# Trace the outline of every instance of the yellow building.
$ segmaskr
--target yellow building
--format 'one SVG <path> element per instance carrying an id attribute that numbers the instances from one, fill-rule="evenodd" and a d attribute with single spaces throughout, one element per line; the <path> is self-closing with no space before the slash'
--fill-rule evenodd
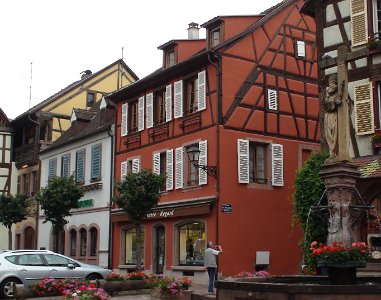
<path id="1" fill-rule="evenodd" d="M 94 73 L 89 70 L 82 72 L 80 79 L 43 101 L 11 121 L 11 126 L 14 130 L 13 153 L 13 160 L 16 164 L 18 177 L 17 184 L 17 192 L 32 196 L 39 191 L 40 181 L 40 176 L 39 151 L 56 140 L 64 132 L 72 125 L 70 120 L 73 108 L 89 109 L 105 95 L 129 85 L 139 79 L 135 73 L 120 59 L 99 71 Z M 37 234 L 36 222 L 37 212 L 25 221 L 16 225 L 16 232 L 13 249 L 35 249 L 37 244 L 36 238 Z"/>

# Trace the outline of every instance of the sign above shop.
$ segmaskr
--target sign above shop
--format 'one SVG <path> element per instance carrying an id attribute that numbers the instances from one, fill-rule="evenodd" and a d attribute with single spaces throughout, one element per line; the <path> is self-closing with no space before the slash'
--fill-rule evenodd
<path id="1" fill-rule="evenodd" d="M 230 204 L 222 204 L 221 207 L 222 213 L 231 213 L 232 211 L 232 205 Z"/>
<path id="2" fill-rule="evenodd" d="M 78 207 L 81 208 L 93 206 L 93 199 L 84 199 L 86 200 L 82 200 L 78 201 Z"/>

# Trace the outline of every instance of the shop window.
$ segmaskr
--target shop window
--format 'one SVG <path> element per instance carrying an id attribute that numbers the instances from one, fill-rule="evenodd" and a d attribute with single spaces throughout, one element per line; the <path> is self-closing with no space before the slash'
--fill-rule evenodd
<path id="1" fill-rule="evenodd" d="M 137 263 L 136 258 L 137 249 L 136 236 L 136 228 L 134 227 L 125 231 L 125 264 L 135 264 Z M 141 240 L 141 247 L 140 251 L 141 255 L 141 261 L 144 262 L 144 231 L 142 227 Z"/>
<path id="2" fill-rule="evenodd" d="M 97 248 L 98 230 L 94 227 L 93 227 L 89 230 L 90 236 L 90 256 L 96 256 L 97 254 Z"/>
<path id="3" fill-rule="evenodd" d="M 179 253 L 179 265 L 204 266 L 204 253 L 206 245 L 205 236 L 205 227 L 204 223 L 200 222 L 193 222 L 182 225 L 178 227 L 179 233 L 179 243 L 178 247 Z"/>
<path id="4" fill-rule="evenodd" d="M 70 256 L 74 257 L 76 256 L 77 246 L 77 233 L 75 229 L 71 229 L 69 234 L 70 236 Z"/>
<path id="5" fill-rule="evenodd" d="M 86 256 L 87 250 L 87 231 L 83 228 L 79 231 L 80 237 L 80 256 Z"/>

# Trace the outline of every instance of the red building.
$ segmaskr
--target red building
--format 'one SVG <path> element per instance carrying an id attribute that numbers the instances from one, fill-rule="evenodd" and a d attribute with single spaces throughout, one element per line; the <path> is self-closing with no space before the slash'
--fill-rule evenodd
<path id="1" fill-rule="evenodd" d="M 224 276 L 265 268 L 273 274 L 290 274 L 299 272 L 302 257 L 298 245 L 301 238 L 301 230 L 292 224 L 292 196 L 295 173 L 310 152 L 319 149 L 318 97 L 315 34 L 315 26 L 312 18 L 300 14 L 299 10 L 304 1 L 284 1 L 259 15 L 249 16 L 219 16 L 201 25 L 206 31 L 206 39 L 198 39 L 198 24 L 188 24 L 189 40 L 172 40 L 158 48 L 163 51 L 163 68 L 129 86 L 112 93 L 109 97 L 117 106 L 115 173 L 116 181 L 126 173 L 147 169 L 166 174 L 167 179 L 158 207 L 148 214 L 144 224 L 144 270 L 149 273 L 163 273 L 175 276 L 189 275 L 195 281 L 205 281 L 207 276 L 203 264 L 203 251 L 208 240 L 223 246 L 224 253 L 219 257 L 219 274 Z M 135 230 L 124 212 L 116 208 L 112 210 L 113 246 L 112 267 L 118 271 L 135 269 Z M 199 158 L 192 164 L 188 154 L 199 150 Z"/>

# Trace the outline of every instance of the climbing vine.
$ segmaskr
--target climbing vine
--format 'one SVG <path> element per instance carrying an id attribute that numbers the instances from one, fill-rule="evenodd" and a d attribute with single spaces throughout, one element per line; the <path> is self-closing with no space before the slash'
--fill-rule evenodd
<path id="1" fill-rule="evenodd" d="M 324 186 L 319 174 L 322 165 L 329 156 L 327 152 L 323 152 L 319 153 L 313 153 L 307 160 L 302 168 L 297 171 L 295 182 L 295 187 L 293 196 L 294 214 L 294 221 L 298 221 L 302 228 L 303 233 L 303 238 L 300 243 L 303 253 L 304 262 L 307 267 L 308 271 L 313 272 L 315 267 L 313 261 L 310 256 L 310 245 L 312 241 L 325 242 L 327 235 L 327 226 L 326 222 L 323 222 L 320 215 L 314 214 L 309 214 L 311 206 L 316 206 L 319 202 L 324 192 Z M 324 204 L 324 200 L 319 204 Z"/>

